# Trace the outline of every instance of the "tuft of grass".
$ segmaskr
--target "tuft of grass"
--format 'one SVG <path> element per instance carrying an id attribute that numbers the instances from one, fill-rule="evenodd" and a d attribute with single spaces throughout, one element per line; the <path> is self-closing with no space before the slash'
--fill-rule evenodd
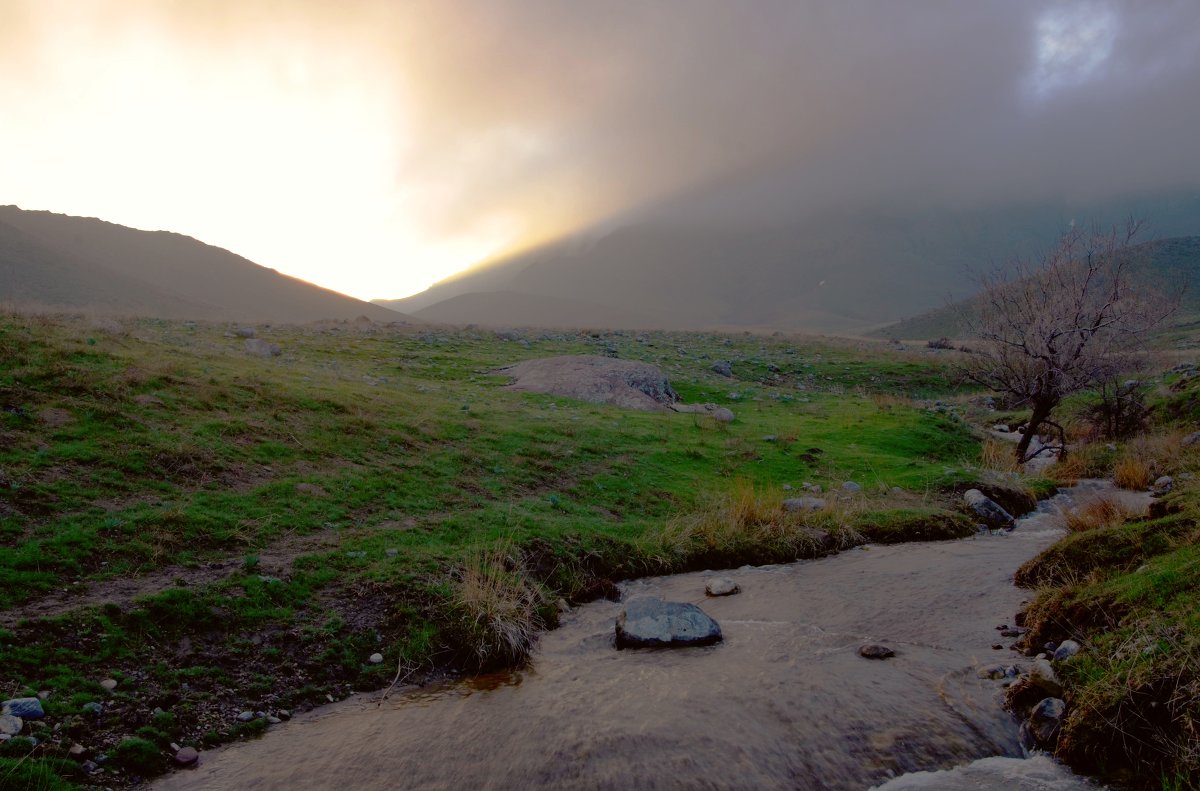
<path id="1" fill-rule="evenodd" d="M 1023 468 L 1018 462 L 1015 455 L 1015 444 L 991 437 L 986 437 L 981 444 L 979 465 L 980 469 L 1002 473 L 1020 473 Z"/>
<path id="2" fill-rule="evenodd" d="M 1065 527 L 1072 532 L 1081 532 L 1121 525 L 1138 515 L 1118 498 L 1101 495 L 1090 499 L 1073 507 L 1060 509 L 1059 514 Z"/>
<path id="3" fill-rule="evenodd" d="M 545 623 L 542 610 L 546 604 L 546 597 L 542 589 L 530 576 L 518 559 L 519 554 L 511 542 L 502 541 L 486 549 L 477 549 L 469 555 L 453 579 L 449 604 L 461 635 L 461 640 L 474 654 L 474 664 L 481 668 L 518 664 L 527 657 Z"/>
<path id="4" fill-rule="evenodd" d="M 1152 463 L 1149 459 L 1133 454 L 1126 454 L 1117 460 L 1113 469 L 1113 480 L 1116 485 L 1124 489 L 1139 490 L 1147 489 L 1154 479 Z"/>

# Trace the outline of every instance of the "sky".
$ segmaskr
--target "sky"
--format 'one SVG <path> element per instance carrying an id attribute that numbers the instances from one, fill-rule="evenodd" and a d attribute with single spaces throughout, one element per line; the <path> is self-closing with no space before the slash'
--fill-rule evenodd
<path id="1" fill-rule="evenodd" d="M 0 204 L 89 216 L 144 229 L 182 232 L 292 275 L 362 298 L 400 298 L 483 261 L 630 216 L 673 198 L 766 179 L 787 182 L 788 211 L 893 201 L 951 206 L 997 204 L 1026 197 L 1101 198 L 1122 192 L 1200 186 L 1195 140 L 1200 121 L 1200 4 L 1194 0 L 597 0 L 342 0 L 0 0 Z M 745 205 L 747 214 L 780 208 Z"/>

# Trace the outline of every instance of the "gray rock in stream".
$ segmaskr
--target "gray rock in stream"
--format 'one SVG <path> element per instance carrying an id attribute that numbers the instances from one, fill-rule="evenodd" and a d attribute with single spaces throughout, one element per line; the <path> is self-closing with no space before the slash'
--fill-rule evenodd
<path id="1" fill-rule="evenodd" d="M 1026 722 L 1020 728 L 1020 739 L 1027 749 L 1035 747 L 1052 751 L 1056 745 L 1062 722 L 1066 714 L 1066 703 L 1060 698 L 1053 697 L 1044 699 L 1035 706 Z"/>
<path id="2" fill-rule="evenodd" d="M 978 489 L 970 489 L 965 492 L 963 496 L 964 503 L 991 529 L 1009 529 L 1015 525 L 1015 520 L 1012 515 Z"/>
<path id="3" fill-rule="evenodd" d="M 635 647 L 672 647 L 709 645 L 721 641 L 722 635 L 719 625 L 698 607 L 689 603 L 664 601 L 656 597 L 641 597 L 628 602 L 616 618 L 616 641 L 618 648 Z"/>

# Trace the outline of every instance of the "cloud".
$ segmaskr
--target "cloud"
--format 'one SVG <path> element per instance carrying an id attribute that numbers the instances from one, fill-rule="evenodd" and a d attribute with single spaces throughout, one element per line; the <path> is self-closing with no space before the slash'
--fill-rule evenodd
<path id="1" fill-rule="evenodd" d="M 353 292 L 397 295 L 401 280 L 429 282 L 475 260 L 676 197 L 720 189 L 744 201 L 688 202 L 707 221 L 740 221 L 760 215 L 866 202 L 1000 203 L 1024 196 L 1084 196 L 1200 183 L 1192 136 L 1200 117 L 1199 4 L 1189 1 L 1077 0 L 1047 4 L 1033 0 L 866 2 L 677 0 L 565 3 L 558 0 L 347 2 L 252 0 L 207 2 L 0 0 L 0 67 L 22 78 L 1 85 L 4 200 L 55 205 L 56 194 L 93 202 L 95 214 L 187 230 L 303 276 L 337 286 L 359 260 Z"/>

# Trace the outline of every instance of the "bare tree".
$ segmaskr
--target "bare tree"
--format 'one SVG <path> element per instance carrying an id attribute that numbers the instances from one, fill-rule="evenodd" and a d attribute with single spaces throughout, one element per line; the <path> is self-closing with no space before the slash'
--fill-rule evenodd
<path id="1" fill-rule="evenodd" d="M 1070 228 L 1046 256 L 1038 260 L 1023 259 L 980 278 L 981 292 L 965 322 L 984 346 L 962 364 L 964 375 L 970 380 L 1009 396 L 1015 405 L 1028 406 L 1033 412 L 1015 452 L 1020 462 L 1028 461 L 1031 440 L 1043 426 L 1051 426 L 1063 437 L 1063 428 L 1051 419 L 1054 410 L 1067 396 L 1113 378 L 1120 370 L 1127 370 L 1132 357 L 1144 352 L 1147 333 L 1168 317 L 1178 304 L 1178 294 L 1172 298 L 1161 293 L 1136 272 L 1142 264 L 1129 248 L 1142 223 L 1131 221 L 1122 229 L 1084 231 Z"/>

